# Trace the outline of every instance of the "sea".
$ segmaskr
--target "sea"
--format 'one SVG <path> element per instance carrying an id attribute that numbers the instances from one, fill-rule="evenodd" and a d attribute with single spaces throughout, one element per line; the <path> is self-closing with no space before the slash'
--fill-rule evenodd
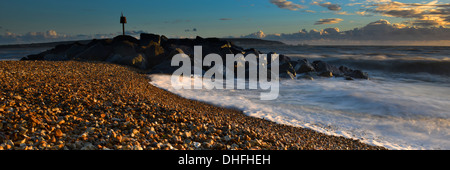
<path id="1" fill-rule="evenodd" d="M 316 78 L 312 80 L 298 79 L 294 80 L 288 79 L 280 79 L 279 97 L 274 100 L 260 100 L 260 94 L 265 90 L 236 89 L 226 90 L 208 89 L 177 90 L 172 87 L 170 75 L 149 75 L 151 79 L 151 84 L 186 98 L 197 100 L 223 107 L 241 109 L 245 115 L 261 118 L 283 124 L 310 129 L 326 134 L 356 139 L 368 144 L 380 146 L 396 150 L 431 150 L 450 149 L 450 47 L 414 46 L 342 46 L 266 45 L 256 46 L 252 46 L 264 53 L 274 52 L 288 56 L 293 60 L 306 59 L 310 61 L 321 60 L 337 66 L 343 65 L 355 69 L 361 69 L 369 74 L 369 80 L 356 80 L 350 81 L 340 77 L 326 78 Z M 29 54 L 38 53 L 46 49 L 0 49 L 0 60 L 17 60 Z"/>
<path id="2" fill-rule="evenodd" d="M 450 47 L 386 46 L 307 46 L 276 45 L 272 46 L 251 46 L 265 53 L 274 52 L 288 56 L 293 60 L 306 59 L 310 61 L 321 60 L 337 66 L 343 65 L 355 69 L 361 69 L 369 74 L 370 80 L 357 80 L 349 81 L 339 77 L 331 78 L 316 78 L 312 80 L 299 79 L 293 80 L 288 79 L 280 80 L 279 97 L 275 100 L 268 101 L 260 100 L 260 95 L 263 90 L 241 90 L 237 89 L 227 90 L 208 89 L 176 90 L 172 87 L 170 76 L 166 75 L 151 75 L 151 84 L 186 98 L 197 100 L 223 107 L 233 108 L 242 110 L 244 114 L 288 125 L 310 129 L 330 135 L 340 136 L 356 139 L 368 144 L 380 146 L 395 150 L 431 150 L 450 149 Z"/>
<path id="3" fill-rule="evenodd" d="M 0 61 L 16 61 L 21 59 L 22 58 L 32 54 L 38 54 L 51 48 L 52 47 L 46 47 L 28 48 L 14 47 L 10 48 L 2 47 L 4 48 L 0 48 Z"/>

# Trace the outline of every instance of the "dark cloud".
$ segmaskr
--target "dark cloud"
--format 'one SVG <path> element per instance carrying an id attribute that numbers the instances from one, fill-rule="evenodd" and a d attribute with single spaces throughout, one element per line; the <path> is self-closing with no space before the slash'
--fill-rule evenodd
<path id="1" fill-rule="evenodd" d="M 427 27 L 438 26 L 440 25 L 439 22 L 438 22 L 434 20 L 413 20 L 415 21 L 411 22 L 412 25 L 420 27 Z"/>
<path id="2" fill-rule="evenodd" d="M 185 32 L 197 32 L 197 29 L 195 28 L 191 29 L 193 30 L 189 29 L 185 29 Z"/>
<path id="3" fill-rule="evenodd" d="M 328 19 L 321 19 L 318 21 L 316 21 L 314 25 L 330 24 L 335 24 L 340 22 L 344 20 L 343 19 L 337 18 L 330 18 Z"/>
<path id="4" fill-rule="evenodd" d="M 230 18 L 220 18 L 219 20 L 225 21 L 229 20 L 233 20 Z"/>
<path id="5" fill-rule="evenodd" d="M 271 3 L 275 5 L 280 8 L 285 9 L 287 9 L 293 11 L 297 11 L 297 10 L 305 8 L 304 6 L 297 4 L 294 3 L 290 1 L 284 0 L 270 0 L 270 4 Z"/>
<path id="6" fill-rule="evenodd" d="M 333 4 L 329 2 L 322 3 L 316 2 L 311 3 L 314 5 L 318 5 L 326 8 L 333 11 L 340 11 L 342 9 L 340 5 L 336 4 Z"/>
<path id="7" fill-rule="evenodd" d="M 140 30 L 127 30 L 129 31 L 125 31 L 125 34 L 133 36 L 140 35 L 142 33 L 148 33 L 146 31 Z M 118 34 L 121 34 L 121 32 L 118 32 Z M 99 35 L 101 35 L 100 33 Z"/>

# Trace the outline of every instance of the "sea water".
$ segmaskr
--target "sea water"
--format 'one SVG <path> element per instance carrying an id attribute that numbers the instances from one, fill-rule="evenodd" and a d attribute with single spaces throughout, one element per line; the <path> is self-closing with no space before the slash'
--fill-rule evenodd
<path id="1" fill-rule="evenodd" d="M 0 61 L 10 61 L 19 60 L 22 58 L 32 54 L 38 54 L 50 48 L 51 47 L 39 47 L 35 48 L 0 48 Z"/>
<path id="2" fill-rule="evenodd" d="M 170 75 L 150 75 L 152 80 L 150 83 L 186 98 L 207 102 L 218 106 L 236 108 L 241 110 L 247 115 L 262 118 L 283 124 L 312 129 L 322 133 L 356 139 L 369 144 L 385 147 L 391 149 L 450 149 L 450 47 L 393 47 L 305 46 L 289 46 L 269 46 L 257 47 L 264 52 L 274 51 L 288 56 L 293 59 L 323 60 L 336 65 L 343 65 L 353 68 L 361 69 L 369 73 L 370 80 L 359 80 L 349 81 L 342 78 L 316 78 L 312 80 L 280 80 L 280 93 L 278 99 L 270 101 L 259 100 L 260 90 L 205 90 L 176 90 L 171 87 Z"/>

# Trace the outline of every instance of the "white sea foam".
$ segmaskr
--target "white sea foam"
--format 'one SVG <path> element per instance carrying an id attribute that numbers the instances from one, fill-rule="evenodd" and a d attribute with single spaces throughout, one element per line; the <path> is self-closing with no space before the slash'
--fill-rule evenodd
<path id="1" fill-rule="evenodd" d="M 170 76 L 164 75 L 151 75 L 152 80 L 151 84 L 188 98 L 205 102 L 224 107 L 231 107 L 243 110 L 244 114 L 251 116 L 267 119 L 278 123 L 313 129 L 326 134 L 358 139 L 365 143 L 382 146 L 392 149 L 450 149 L 450 87 L 440 87 L 430 83 L 409 83 L 398 81 L 392 82 L 381 79 L 354 81 L 347 81 L 338 78 L 326 79 L 317 79 L 313 81 L 297 80 L 289 80 L 281 81 L 280 90 L 280 96 L 277 100 L 269 101 L 259 101 L 259 90 L 174 90 L 170 83 Z"/>

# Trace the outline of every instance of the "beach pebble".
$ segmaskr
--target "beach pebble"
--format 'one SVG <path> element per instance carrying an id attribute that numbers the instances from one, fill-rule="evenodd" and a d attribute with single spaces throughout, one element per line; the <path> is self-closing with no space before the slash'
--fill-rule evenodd
<path id="1" fill-rule="evenodd" d="M 200 148 L 201 144 L 202 143 L 197 142 L 193 142 L 193 146 L 196 148 Z"/>

